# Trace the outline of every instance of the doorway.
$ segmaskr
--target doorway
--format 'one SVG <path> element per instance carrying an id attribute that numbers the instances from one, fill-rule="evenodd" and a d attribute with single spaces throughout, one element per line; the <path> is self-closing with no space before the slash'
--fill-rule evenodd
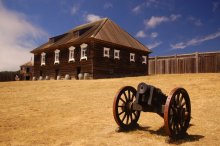
<path id="1" fill-rule="evenodd" d="M 30 80 L 30 76 L 26 76 L 26 80 Z"/>
<path id="2" fill-rule="evenodd" d="M 79 79 L 78 75 L 79 75 L 80 72 L 81 74 L 81 67 L 77 67 L 76 74 L 76 79 Z"/>
<path id="3" fill-rule="evenodd" d="M 57 76 L 59 76 L 59 69 L 56 69 L 55 72 L 55 80 L 57 80 Z"/>

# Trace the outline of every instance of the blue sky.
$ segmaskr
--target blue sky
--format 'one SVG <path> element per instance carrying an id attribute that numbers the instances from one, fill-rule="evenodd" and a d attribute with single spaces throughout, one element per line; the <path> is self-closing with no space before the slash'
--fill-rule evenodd
<path id="1" fill-rule="evenodd" d="M 220 0 L 135 0 L 64 0 L 0 0 L 0 71 L 7 70 L 18 70 L 20 65 L 30 60 L 32 55 L 29 52 L 36 47 L 47 41 L 49 37 L 61 34 L 73 28 L 78 25 L 97 20 L 101 18 L 108 17 L 129 33 L 136 38 L 143 44 L 151 48 L 153 52 L 150 56 L 172 55 L 177 54 L 199 52 L 220 51 Z"/>

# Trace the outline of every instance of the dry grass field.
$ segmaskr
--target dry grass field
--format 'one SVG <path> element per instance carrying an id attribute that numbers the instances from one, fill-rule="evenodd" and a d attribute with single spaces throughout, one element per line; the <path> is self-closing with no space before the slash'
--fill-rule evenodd
<path id="1" fill-rule="evenodd" d="M 220 74 L 186 74 L 184 75 L 161 75 L 112 79 L 78 81 L 74 80 L 60 81 L 32 81 L 4 82 L 0 83 L 0 145 L 29 145 L 55 145 L 59 146 L 72 145 L 76 146 L 81 145 L 105 145 L 113 146 L 120 145 L 130 146 L 165 145 L 203 145 L 207 146 L 220 145 Z M 137 87 L 138 83 L 143 81 L 156 86 L 162 89 L 163 92 L 167 94 L 176 86 L 182 86 L 187 90 L 191 98 L 192 114 L 191 126 L 188 130 L 188 136 L 181 140 L 173 141 L 169 141 L 163 128 L 163 119 L 157 115 L 152 113 L 142 113 L 138 122 L 140 126 L 138 129 L 127 132 L 116 132 L 117 126 L 114 120 L 112 111 L 113 99 L 115 94 L 120 87 L 127 85 L 131 85 Z"/>

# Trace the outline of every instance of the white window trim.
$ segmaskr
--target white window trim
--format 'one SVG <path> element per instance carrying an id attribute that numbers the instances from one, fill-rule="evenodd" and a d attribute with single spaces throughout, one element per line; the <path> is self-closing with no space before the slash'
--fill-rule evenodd
<path id="1" fill-rule="evenodd" d="M 114 59 L 119 59 L 120 61 L 120 50 L 114 50 L 114 54 Z M 118 54 L 118 56 L 115 55 L 117 52 Z"/>
<path id="2" fill-rule="evenodd" d="M 41 55 L 41 66 L 45 66 L 46 65 L 45 60 L 46 53 L 42 52 Z M 44 58 L 44 59 L 43 60 L 43 58 Z"/>
<path id="3" fill-rule="evenodd" d="M 85 51 L 85 53 L 86 55 L 87 48 L 88 45 L 84 43 L 80 45 L 81 49 L 81 56 L 80 60 L 84 60 L 83 59 L 87 60 L 87 56 L 85 55 L 83 56 L 83 51 Z"/>
<path id="4" fill-rule="evenodd" d="M 135 53 L 130 53 L 130 62 L 135 62 Z"/>
<path id="5" fill-rule="evenodd" d="M 110 55 L 110 48 L 108 48 L 104 47 L 103 51 L 103 55 L 104 57 L 108 57 L 109 59 Z M 107 51 L 107 54 L 104 53 Z"/>
<path id="6" fill-rule="evenodd" d="M 142 60 L 142 64 L 146 64 L 147 62 L 147 56 L 142 56 L 143 62 Z"/>
<path id="7" fill-rule="evenodd" d="M 75 62 L 74 53 L 75 47 L 71 46 L 70 48 L 69 46 L 69 62 L 72 62 L 70 61 Z M 71 53 L 73 53 L 73 57 L 71 59 Z"/>
<path id="8" fill-rule="evenodd" d="M 53 52 L 55 52 L 55 59 L 54 64 L 57 64 L 55 63 L 59 64 L 60 63 L 59 59 L 60 55 L 59 56 L 60 50 L 57 49 Z M 56 60 L 56 56 L 58 53 L 58 60 Z"/>

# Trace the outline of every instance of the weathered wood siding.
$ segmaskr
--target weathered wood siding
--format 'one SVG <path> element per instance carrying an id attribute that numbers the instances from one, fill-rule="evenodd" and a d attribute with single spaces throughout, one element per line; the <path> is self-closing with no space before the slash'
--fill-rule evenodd
<path id="1" fill-rule="evenodd" d="M 171 56 L 166 56 L 150 57 L 149 60 L 149 74 L 162 74 L 189 73 L 213 73 L 220 72 L 220 52 L 210 52 L 208 53 L 199 53 L 187 54 Z"/>
<path id="2" fill-rule="evenodd" d="M 15 76 L 18 75 L 19 77 L 19 71 L 14 72 L 10 72 L 4 71 L 6 72 L 0 72 L 0 82 L 13 81 L 15 81 Z"/>
<path id="3" fill-rule="evenodd" d="M 146 55 L 148 59 L 148 53 L 147 53 L 143 51 L 133 49 L 124 47 L 118 45 L 114 45 L 106 43 L 99 41 L 95 41 L 97 42 L 93 42 L 93 48 L 94 52 L 93 61 L 93 78 L 102 78 L 121 77 L 132 76 L 143 75 L 147 75 L 148 71 L 148 61 L 146 64 L 142 64 L 142 55 Z M 104 57 L 103 52 L 104 54 L 104 47 L 110 48 L 110 57 Z M 114 59 L 114 49 L 120 50 L 120 59 Z M 135 53 L 135 62 L 130 62 L 130 53 Z"/>
<path id="4" fill-rule="evenodd" d="M 75 62 L 69 62 L 69 47 L 64 48 L 60 48 L 59 59 L 60 63 L 58 64 L 54 64 L 55 57 L 55 53 L 54 52 L 56 49 L 45 51 L 46 55 L 46 62 L 45 60 L 46 65 L 45 66 L 41 66 L 41 53 L 37 54 L 35 54 L 34 59 L 34 74 L 38 79 L 41 73 L 43 77 L 48 76 L 52 79 L 54 79 L 56 75 L 56 70 L 59 70 L 59 76 L 60 74 L 61 78 L 64 78 L 66 74 L 70 75 L 72 79 L 77 77 L 77 68 L 80 67 L 80 72 L 83 73 L 92 73 L 92 65 L 91 50 L 92 50 L 89 43 L 86 44 L 88 44 L 87 53 L 87 60 L 80 60 L 81 52 L 80 44 L 74 45 L 72 46 L 76 47 L 74 51 L 74 54 Z"/>

